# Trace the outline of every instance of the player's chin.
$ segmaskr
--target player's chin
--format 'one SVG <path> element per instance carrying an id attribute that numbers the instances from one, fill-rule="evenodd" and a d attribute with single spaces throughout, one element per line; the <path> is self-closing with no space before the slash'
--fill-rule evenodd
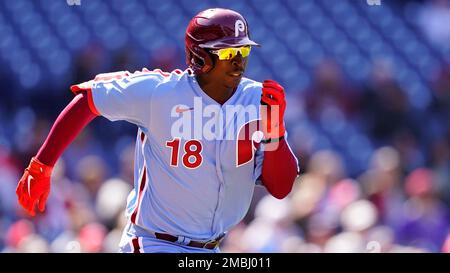
<path id="1" fill-rule="evenodd" d="M 231 75 L 227 75 L 225 81 L 227 86 L 230 87 L 234 88 L 238 86 L 242 78 L 242 75 L 238 76 Z"/>

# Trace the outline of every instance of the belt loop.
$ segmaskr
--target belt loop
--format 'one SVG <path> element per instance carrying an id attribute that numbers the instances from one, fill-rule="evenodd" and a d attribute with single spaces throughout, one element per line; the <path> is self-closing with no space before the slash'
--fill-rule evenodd
<path id="1" fill-rule="evenodd" d="M 183 245 L 187 245 L 191 242 L 190 238 L 188 238 L 184 236 L 177 236 L 177 241 L 175 242 Z"/>

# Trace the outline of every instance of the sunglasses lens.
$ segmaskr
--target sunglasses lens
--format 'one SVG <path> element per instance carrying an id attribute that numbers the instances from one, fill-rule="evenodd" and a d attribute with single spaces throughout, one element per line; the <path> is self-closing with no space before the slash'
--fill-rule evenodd
<path id="1" fill-rule="evenodd" d="M 247 47 L 235 48 L 225 48 L 217 50 L 217 55 L 219 56 L 219 60 L 230 60 L 234 58 L 237 54 L 239 52 L 241 53 L 242 57 L 247 57 L 250 53 L 251 47 L 249 46 L 245 46 Z"/>
<path id="2" fill-rule="evenodd" d="M 242 47 L 241 49 L 241 53 L 242 57 L 246 57 L 250 54 L 251 48 L 252 47 L 248 46 L 246 47 Z"/>
<path id="3" fill-rule="evenodd" d="M 237 52 L 236 51 L 234 48 L 226 48 L 224 49 L 220 49 L 218 53 L 219 53 L 219 59 L 222 60 L 229 60 L 235 57 Z"/>

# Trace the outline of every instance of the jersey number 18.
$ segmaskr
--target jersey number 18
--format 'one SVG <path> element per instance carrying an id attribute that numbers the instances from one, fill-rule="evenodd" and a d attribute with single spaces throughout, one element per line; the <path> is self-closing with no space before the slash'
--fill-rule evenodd
<path id="1" fill-rule="evenodd" d="M 194 139 L 185 142 L 184 147 L 184 152 L 182 158 L 182 163 L 185 167 L 190 169 L 194 169 L 200 166 L 203 160 L 201 153 L 202 151 L 202 145 L 200 141 Z M 174 138 L 173 140 L 165 142 L 167 147 L 171 148 L 171 152 L 170 165 L 174 167 L 178 167 L 180 140 L 180 138 Z"/>

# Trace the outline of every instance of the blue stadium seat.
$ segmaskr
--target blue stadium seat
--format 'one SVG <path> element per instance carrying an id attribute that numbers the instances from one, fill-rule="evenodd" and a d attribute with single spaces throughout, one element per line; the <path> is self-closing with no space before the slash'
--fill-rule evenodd
<path id="1" fill-rule="evenodd" d="M 220 7 L 236 9 L 245 15 L 250 24 L 252 38 L 264 46 L 253 53 L 256 71 L 265 75 L 279 76 L 291 84 L 303 85 L 307 80 L 295 77 L 290 73 L 279 73 L 285 67 L 291 67 L 294 74 L 303 71 L 306 79 L 310 76 L 312 68 L 326 57 L 333 57 L 349 76 L 355 80 L 364 80 L 369 74 L 371 60 L 382 56 L 393 61 L 401 70 L 395 70 L 398 79 L 420 87 L 421 81 L 430 81 L 434 70 L 439 64 L 437 57 L 433 55 L 429 45 L 418 39 L 414 29 L 410 28 L 411 22 L 405 21 L 402 14 L 394 13 L 389 5 L 370 6 L 363 1 L 343 1 L 311 0 L 299 1 L 295 0 L 275 1 L 253 0 L 249 2 L 219 0 L 213 1 L 168 0 L 126 1 L 117 0 L 107 1 L 82 1 L 82 8 L 67 5 L 66 1 L 56 1 L 49 4 L 47 0 L 31 1 L 20 0 L 0 3 L 5 8 L 0 13 L 0 48 L 3 60 L 9 61 L 8 53 L 13 48 L 22 48 L 27 56 L 33 56 L 31 60 L 44 73 L 51 73 L 49 64 L 56 63 L 64 67 L 71 63 L 73 56 L 69 51 L 78 51 L 94 40 L 99 40 L 107 50 L 116 50 L 128 44 L 135 44 L 144 52 L 156 50 L 166 43 L 177 44 L 177 48 L 182 52 L 185 27 L 192 15 L 208 7 Z M 416 76 L 411 76 L 410 70 L 418 71 Z M 267 59 L 276 52 L 278 58 Z M 410 14 L 415 9 L 413 4 L 409 9 Z M 415 90 L 424 90 L 414 86 Z M 29 59 L 25 56 L 21 61 Z"/>
<path id="2" fill-rule="evenodd" d="M 39 82 L 41 80 L 42 74 L 41 70 L 37 64 L 29 64 L 31 65 L 24 66 L 22 70 L 21 70 L 19 74 L 20 84 L 26 89 L 28 89 L 36 86 Z"/>

